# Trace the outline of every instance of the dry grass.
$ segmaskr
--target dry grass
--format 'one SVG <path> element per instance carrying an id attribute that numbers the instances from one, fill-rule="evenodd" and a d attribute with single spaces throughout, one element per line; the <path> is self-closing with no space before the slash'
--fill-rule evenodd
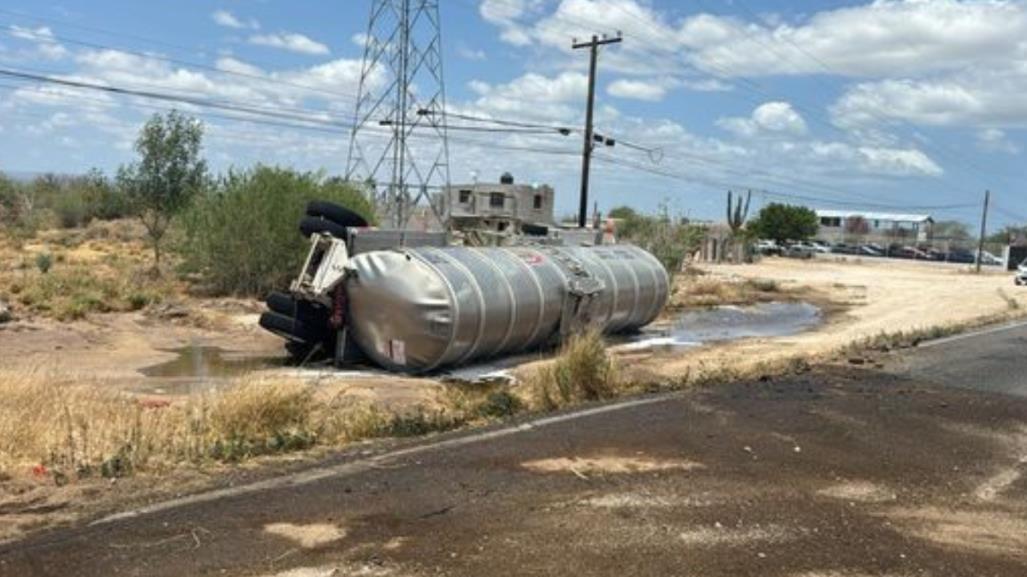
<path id="1" fill-rule="evenodd" d="M 64 320 L 79 319 L 90 313 L 117 312 L 136 310 L 164 299 L 177 288 L 169 279 L 154 279 L 145 272 L 149 266 L 145 249 L 134 221 L 98 222 L 85 229 L 44 231 L 29 240 L 0 235 L 0 299 L 11 303 L 20 315 L 39 315 Z"/>
<path id="2" fill-rule="evenodd" d="M 537 409 L 550 410 L 584 401 L 607 399 L 617 395 L 617 370 L 612 357 L 608 353 L 601 334 L 593 329 L 581 334 L 573 335 L 565 341 L 557 357 L 551 362 L 536 368 L 526 384 L 526 388 L 530 406 Z"/>
<path id="3" fill-rule="evenodd" d="M 762 302 L 789 300 L 793 295 L 781 287 L 777 281 L 766 279 L 742 279 L 734 280 L 697 276 L 681 276 L 676 285 L 667 308 L 673 310 L 729 305 L 750 305 Z"/>
<path id="4" fill-rule="evenodd" d="M 29 474 L 51 477 L 59 484 L 78 478 L 123 476 L 138 472 L 158 472 L 186 465 L 238 461 L 261 455 L 295 451 L 319 446 L 340 446 L 367 438 L 421 434 L 458 427 L 481 415 L 481 404 L 468 404 L 460 408 L 446 399 L 432 407 L 414 407 L 399 414 L 336 394 L 321 394 L 305 383 L 266 379 L 243 381 L 228 390 L 175 402 L 143 399 L 106 390 L 101 383 L 69 383 L 38 375 L 0 377 L 0 476 L 9 477 Z"/>

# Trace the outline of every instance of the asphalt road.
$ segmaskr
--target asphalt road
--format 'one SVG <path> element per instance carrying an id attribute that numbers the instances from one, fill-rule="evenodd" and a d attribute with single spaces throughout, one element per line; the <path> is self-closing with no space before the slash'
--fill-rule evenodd
<path id="1" fill-rule="evenodd" d="M 1022 576 L 1027 574 L 1027 435 L 1027 400 L 1004 392 L 1024 392 L 1016 374 L 1027 329 L 1017 329 L 918 349 L 887 370 L 825 369 L 777 381 L 741 383 L 694 392 L 600 406 L 535 421 L 433 440 L 374 457 L 359 457 L 260 486 L 196 497 L 90 526 L 44 534 L 0 548 L 0 576 L 137 576 L 256 575 L 303 577 L 338 575 L 647 575 L 836 577 L 889 576 Z M 941 380 L 966 389 L 931 383 L 931 365 Z"/>
<path id="2" fill-rule="evenodd" d="M 961 335 L 928 343 L 896 358 L 891 364 L 891 370 L 915 378 L 924 379 L 955 387 L 1003 393 L 1027 397 L 1027 324 L 1015 323 L 974 333 Z"/>

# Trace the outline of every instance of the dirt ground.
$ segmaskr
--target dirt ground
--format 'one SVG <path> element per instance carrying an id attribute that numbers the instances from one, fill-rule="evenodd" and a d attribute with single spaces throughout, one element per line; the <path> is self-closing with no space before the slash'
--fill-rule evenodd
<path id="1" fill-rule="evenodd" d="M 639 364 L 639 368 L 667 378 L 673 378 L 698 365 L 711 367 L 750 362 L 768 363 L 801 356 L 814 358 L 831 355 L 850 344 L 880 335 L 936 327 L 947 327 L 971 324 L 985 318 L 1018 317 L 1027 312 L 1027 290 L 1014 285 L 1011 273 L 989 270 L 975 275 L 965 266 L 877 259 L 873 260 L 795 259 L 769 258 L 753 265 L 702 265 L 706 275 L 680 277 L 678 290 L 687 290 L 688 283 L 708 282 L 713 279 L 729 283 L 742 283 L 748 280 L 775 281 L 783 295 L 790 299 L 807 297 L 828 311 L 824 324 L 815 330 L 785 337 L 750 339 L 673 354 L 661 353 Z"/>
<path id="2" fill-rule="evenodd" d="M 953 325 L 999 315 L 1015 316 L 1027 310 L 1027 290 L 1014 286 L 1009 275 L 992 271 L 979 275 L 969 274 L 967 267 L 882 260 L 800 260 L 771 258 L 754 265 L 702 265 L 703 275 L 680 275 L 672 304 L 677 300 L 692 306 L 749 299 L 755 301 L 808 300 L 825 310 L 825 323 L 815 330 L 788 337 L 756 338 L 677 351 L 622 353 L 623 362 L 644 375 L 673 379 L 699 364 L 708 367 L 739 359 L 766 362 L 802 355 L 814 356 L 828 354 L 855 341 L 881 334 L 942 325 Z M 233 299 L 181 299 L 171 304 L 158 305 L 142 311 L 90 315 L 80 321 L 60 322 L 37 315 L 0 326 L 0 373 L 35 371 L 62 377 L 87 377 L 129 390 L 152 391 L 157 385 L 140 386 L 140 382 L 154 381 L 141 375 L 140 370 L 176 358 L 175 349 L 191 346 L 216 346 L 240 357 L 273 357 L 282 355 L 281 340 L 260 329 L 256 322 L 263 305 L 257 301 Z M 295 377 L 351 388 L 359 397 L 417 401 L 427 397 L 416 392 L 420 382 L 432 389 L 438 380 L 401 378 L 381 373 L 268 369 Z M 736 286 L 740 288 L 716 294 L 689 295 L 690 287 L 698 284 Z M 670 311 L 665 320 L 677 313 Z"/>

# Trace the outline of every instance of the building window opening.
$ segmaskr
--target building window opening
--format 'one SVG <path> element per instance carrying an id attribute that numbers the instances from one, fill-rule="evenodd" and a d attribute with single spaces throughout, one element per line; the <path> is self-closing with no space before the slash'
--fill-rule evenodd
<path id="1" fill-rule="evenodd" d="M 535 210 L 539 210 L 543 208 L 543 198 L 541 194 L 535 194 L 533 201 L 533 207 Z"/>
<path id="2" fill-rule="evenodd" d="M 459 191 L 459 203 L 466 204 L 470 202 L 472 191 L 464 189 Z"/>
<path id="3" fill-rule="evenodd" d="M 499 192 L 491 192 L 490 195 L 490 207 L 495 208 L 503 208 L 505 204 L 505 197 L 503 193 Z"/>

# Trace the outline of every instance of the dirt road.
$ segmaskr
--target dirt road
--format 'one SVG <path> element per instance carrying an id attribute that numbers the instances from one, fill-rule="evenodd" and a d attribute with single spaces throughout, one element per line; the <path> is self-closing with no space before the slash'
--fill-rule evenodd
<path id="1" fill-rule="evenodd" d="M 268 483 L 184 499 L 91 526 L 42 535 L 0 548 L 0 575 L 24 577 L 78 575 L 262 575 L 284 577 L 343 575 L 650 575 L 834 577 L 921 575 L 1022 576 L 1027 570 L 1027 400 L 989 391 L 989 358 L 1027 370 L 1027 361 L 1008 344 L 1027 337 L 1027 327 L 942 344 L 953 359 L 966 349 L 981 360 L 973 391 L 932 384 L 929 369 L 909 378 L 902 372 L 922 351 L 889 359 L 892 372 L 832 367 L 781 380 L 748 382 L 663 397 L 650 397 L 420 444 L 372 456 L 353 453 L 341 462 Z"/>

